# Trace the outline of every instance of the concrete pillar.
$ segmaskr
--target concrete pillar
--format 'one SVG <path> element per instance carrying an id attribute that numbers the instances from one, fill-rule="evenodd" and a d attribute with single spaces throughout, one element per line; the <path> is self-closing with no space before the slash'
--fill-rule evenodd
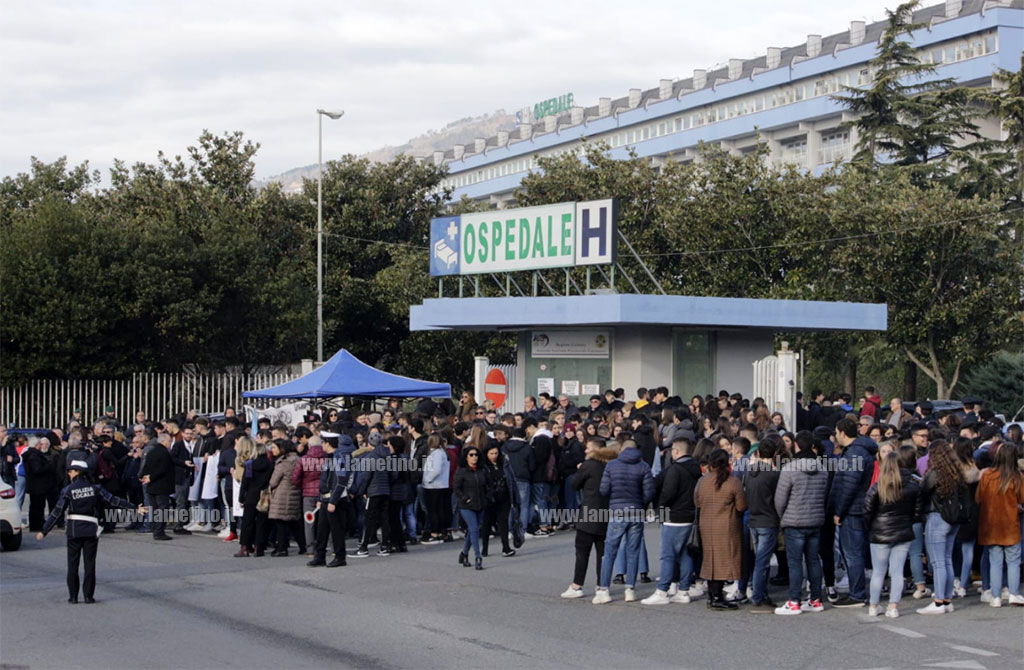
<path id="1" fill-rule="evenodd" d="M 474 361 L 475 380 L 474 387 L 474 398 L 478 404 L 482 405 L 485 398 L 485 380 L 489 366 L 489 359 L 485 356 L 475 356 Z"/>
<path id="2" fill-rule="evenodd" d="M 788 342 L 783 341 L 781 345 L 781 349 L 777 352 L 778 364 L 775 410 L 781 412 L 785 421 L 785 425 L 791 429 L 796 426 L 796 413 L 797 373 L 796 352 L 788 349 Z"/>

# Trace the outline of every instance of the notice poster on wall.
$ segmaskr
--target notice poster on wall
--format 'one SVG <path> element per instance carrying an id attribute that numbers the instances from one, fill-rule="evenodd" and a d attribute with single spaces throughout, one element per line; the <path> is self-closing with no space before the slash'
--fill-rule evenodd
<path id="1" fill-rule="evenodd" d="M 601 391 L 599 384 L 582 384 L 582 395 L 586 396 L 599 395 Z"/>
<path id="2" fill-rule="evenodd" d="M 580 396 L 580 382 L 577 380 L 563 380 L 561 384 L 561 394 L 568 396 Z"/>
<path id="3" fill-rule="evenodd" d="M 555 382 L 554 378 L 538 378 L 537 382 L 538 386 L 538 390 L 537 391 L 538 395 L 546 393 L 552 397 L 555 393 Z"/>

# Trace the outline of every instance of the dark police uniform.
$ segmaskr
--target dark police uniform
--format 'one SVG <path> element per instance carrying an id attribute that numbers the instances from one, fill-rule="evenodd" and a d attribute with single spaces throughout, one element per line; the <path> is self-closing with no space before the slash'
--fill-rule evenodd
<path id="1" fill-rule="evenodd" d="M 57 502 L 41 532 L 46 535 L 67 510 L 66 528 L 68 559 L 67 583 L 69 592 L 69 602 L 77 602 L 79 587 L 79 564 L 83 554 L 85 572 L 83 594 L 87 602 L 92 601 L 95 589 L 95 563 L 100 529 L 99 524 L 104 505 L 135 511 L 136 505 L 112 495 L 101 486 L 92 483 L 85 477 L 79 476 L 61 491 Z"/>

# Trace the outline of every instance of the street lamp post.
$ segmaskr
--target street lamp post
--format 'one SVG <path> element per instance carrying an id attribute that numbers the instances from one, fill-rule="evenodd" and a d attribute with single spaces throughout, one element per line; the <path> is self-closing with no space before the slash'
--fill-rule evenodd
<path id="1" fill-rule="evenodd" d="M 343 110 L 331 111 L 317 108 L 318 122 L 318 187 L 317 210 L 317 361 L 322 363 L 324 359 L 323 344 L 323 237 L 322 214 L 322 120 L 324 115 L 335 121 L 345 114 Z"/>

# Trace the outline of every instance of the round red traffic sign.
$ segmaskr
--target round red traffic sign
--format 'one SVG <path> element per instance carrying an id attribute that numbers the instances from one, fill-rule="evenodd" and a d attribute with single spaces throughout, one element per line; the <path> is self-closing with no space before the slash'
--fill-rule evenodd
<path id="1" fill-rule="evenodd" d="M 496 408 L 500 408 L 505 401 L 507 394 L 507 380 L 504 374 L 501 370 L 495 368 L 490 370 L 485 378 L 485 397 L 493 402 Z"/>

